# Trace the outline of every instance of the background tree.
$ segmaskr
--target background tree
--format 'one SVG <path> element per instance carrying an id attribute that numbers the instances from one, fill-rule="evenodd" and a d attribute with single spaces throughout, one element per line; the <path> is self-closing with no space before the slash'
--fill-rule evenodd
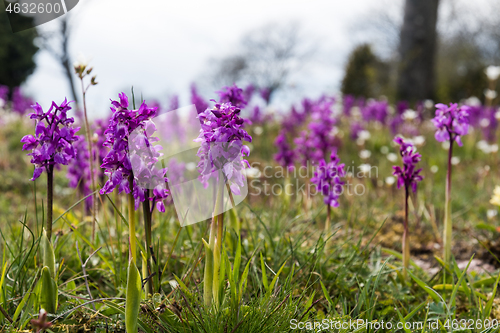
<path id="1" fill-rule="evenodd" d="M 434 98 L 435 82 L 435 60 L 437 33 L 436 29 L 438 14 L 439 0 L 405 0 L 404 16 L 399 47 L 400 62 L 399 65 L 399 75 L 397 85 L 397 98 L 412 101 Z"/>
<path id="2" fill-rule="evenodd" d="M 362 44 L 355 48 L 350 55 L 346 68 L 345 75 L 342 82 L 341 92 L 345 95 L 352 95 L 356 97 L 376 97 L 387 92 L 384 82 L 388 82 L 389 73 L 388 69 L 388 65 L 383 62 L 372 52 L 372 47 L 368 44 Z"/>
<path id="3" fill-rule="evenodd" d="M 0 12 L 0 85 L 7 85 L 12 93 L 12 88 L 20 86 L 35 69 L 36 65 L 33 58 L 39 49 L 34 43 L 37 33 L 35 28 L 16 33 L 12 32 L 8 18 L 5 12 Z M 15 20 L 24 25 L 33 25 L 33 19 L 28 17 L 13 14 L 10 20 Z"/>

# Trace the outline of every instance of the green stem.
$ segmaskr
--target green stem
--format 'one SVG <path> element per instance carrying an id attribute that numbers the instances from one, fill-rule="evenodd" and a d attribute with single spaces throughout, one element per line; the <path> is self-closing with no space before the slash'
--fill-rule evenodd
<path id="1" fill-rule="evenodd" d="M 135 217 L 135 211 L 134 209 L 135 203 L 133 195 L 133 175 L 129 175 L 129 182 L 130 192 L 128 198 L 128 204 L 129 226 L 129 231 L 130 257 L 133 261 L 136 266 L 136 237 L 135 232 L 136 234 L 135 222 L 136 224 Z"/>
<path id="2" fill-rule="evenodd" d="M 87 142 L 88 146 L 89 156 L 90 174 L 91 180 L 91 187 L 92 185 L 91 191 L 95 193 L 92 196 L 92 241 L 95 242 L 96 221 L 97 201 L 95 192 L 96 188 L 95 182 L 94 167 L 94 157 L 90 132 L 90 128 L 88 120 L 86 105 L 86 90 L 83 83 L 83 78 L 81 78 L 81 84 L 83 96 L 83 107 L 85 123 L 86 135 Z"/>
<path id="3" fill-rule="evenodd" d="M 145 278 L 149 277 L 152 273 L 151 260 L 151 251 L 153 251 L 152 245 L 152 217 L 149 199 L 150 190 L 146 188 L 145 195 L 146 199 L 143 203 L 143 213 L 145 226 L 146 242 L 146 252 L 147 274 L 143 277 Z M 152 296 L 154 288 L 152 278 L 147 282 L 146 289 Z"/>
<path id="4" fill-rule="evenodd" d="M 47 168 L 47 213 L 46 228 L 47 236 L 50 243 L 51 240 L 52 233 L 53 213 L 53 187 L 54 165 L 49 165 Z"/>
<path id="5" fill-rule="evenodd" d="M 222 245 L 222 233 L 223 227 L 222 208 L 223 202 L 224 181 L 221 177 L 217 191 L 217 195 L 210 229 L 210 233 L 208 247 L 208 251 L 206 251 L 206 260 L 204 276 L 204 297 L 205 305 L 208 306 L 211 304 L 212 298 L 216 300 L 218 299 L 218 272 L 220 265 L 220 249 Z"/>
<path id="6" fill-rule="evenodd" d="M 402 245 L 403 267 L 403 276 L 406 281 L 407 275 L 407 270 L 409 266 L 410 254 L 410 245 L 408 241 L 409 234 L 408 227 L 408 204 L 409 192 L 408 185 L 405 185 L 405 209 L 404 228 L 402 240 Z"/>
<path id="7" fill-rule="evenodd" d="M 445 203 L 444 228 L 443 246 L 444 248 L 444 260 L 449 266 L 451 259 L 451 253 L 452 231 L 451 208 L 451 183 L 452 165 L 451 161 L 452 157 L 453 141 L 454 141 L 452 136 L 450 133 L 450 144 L 448 154 L 448 166 L 446 182 Z"/>

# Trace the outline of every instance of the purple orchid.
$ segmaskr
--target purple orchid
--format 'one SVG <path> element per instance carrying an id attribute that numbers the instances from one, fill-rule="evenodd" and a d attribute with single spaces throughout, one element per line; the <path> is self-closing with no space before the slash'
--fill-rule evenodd
<path id="1" fill-rule="evenodd" d="M 416 150 L 413 144 L 405 141 L 402 137 L 397 137 L 393 140 L 396 144 L 400 145 L 400 155 L 402 156 L 403 164 L 403 169 L 399 166 L 393 166 L 394 171 L 393 175 L 397 176 L 397 187 L 398 189 L 404 186 L 407 188 L 412 188 L 413 192 L 416 192 L 418 182 L 424 180 L 420 173 L 423 169 L 416 169 L 416 164 L 421 160 L 421 156 Z"/>
<path id="2" fill-rule="evenodd" d="M 165 212 L 163 201 L 168 196 L 168 192 L 164 187 L 166 169 L 162 168 L 155 168 L 155 164 L 158 160 L 160 146 L 149 146 L 158 140 L 151 135 L 157 130 L 150 119 L 157 115 L 157 108 L 149 108 L 144 101 L 138 110 L 128 110 L 129 104 L 126 94 L 120 93 L 118 101 L 112 101 L 111 110 L 113 114 L 105 131 L 106 139 L 104 145 L 110 149 L 103 161 L 101 168 L 105 169 L 105 173 L 109 178 L 101 190 L 100 194 L 111 193 L 116 187 L 120 193 L 124 192 L 128 194 L 132 192 L 135 200 L 135 209 L 138 209 L 139 202 L 143 202 L 147 199 L 153 201 L 159 211 Z M 133 185 L 131 190 L 129 183 L 129 178 L 133 176 Z M 156 184 L 150 196 L 148 188 L 152 188 L 151 184 Z M 133 131 L 136 135 L 132 138 L 129 138 Z M 141 154 L 145 149 L 148 154 Z"/>
<path id="3" fill-rule="evenodd" d="M 424 180 L 420 173 L 422 169 L 416 169 L 416 165 L 421 159 L 421 155 L 416 150 L 416 149 L 412 143 L 404 141 L 404 139 L 398 136 L 393 141 L 400 146 L 400 155 L 402 156 L 403 164 L 403 169 L 399 166 L 393 166 L 393 175 L 397 176 L 397 187 L 398 189 L 404 186 L 405 190 L 405 217 L 403 223 L 402 249 L 403 267 L 403 276 L 406 278 L 407 271 L 410 259 L 410 247 L 408 239 L 409 235 L 408 222 L 408 206 L 409 192 L 410 186 L 414 193 L 417 189 L 417 182 Z"/>
<path id="4" fill-rule="evenodd" d="M 336 152 L 336 149 L 333 149 L 330 156 L 330 162 L 326 163 L 325 159 L 320 160 L 318 167 L 314 173 L 314 177 L 310 181 L 318 186 L 318 191 L 322 193 L 324 197 L 324 203 L 331 207 L 338 207 L 339 203 L 338 199 L 342 193 L 344 183 L 341 178 L 345 177 L 344 164 L 339 164 L 340 160 Z"/>
<path id="5" fill-rule="evenodd" d="M 72 110 L 66 99 L 60 106 L 53 102 L 49 110 L 46 113 L 38 103 L 32 106 L 35 112 L 30 115 L 30 119 L 36 119 L 35 136 L 31 135 L 24 136 L 21 141 L 24 143 L 23 150 L 33 150 L 27 155 L 32 156 L 31 163 L 35 165 L 34 175 L 31 179 L 32 181 L 38 178 L 44 170 L 48 171 L 48 169 L 58 165 L 68 165 L 69 161 L 76 156 L 76 152 L 73 143 L 80 138 L 74 134 L 81 128 L 77 127 L 73 128 L 74 119 L 67 116 L 67 111 Z"/>
<path id="6" fill-rule="evenodd" d="M 47 207 L 46 228 L 47 236 L 50 242 L 52 233 L 53 211 L 53 190 L 54 168 L 60 165 L 68 165 L 69 161 L 75 157 L 76 151 L 74 144 L 79 138 L 75 133 L 81 128 L 77 127 L 73 127 L 74 119 L 67 116 L 67 111 L 71 110 L 69 103 L 66 99 L 58 106 L 54 101 L 49 109 L 46 113 L 38 103 L 32 106 L 35 112 L 30 115 L 30 119 L 35 119 L 36 123 L 35 130 L 35 136 L 31 135 L 24 136 L 20 142 L 24 142 L 23 149 L 33 151 L 27 155 L 31 156 L 31 163 L 35 165 L 32 181 L 38 178 L 45 169 L 47 176 Z"/>
<path id="7" fill-rule="evenodd" d="M 459 146 L 462 146 L 461 136 L 468 134 L 469 124 L 469 114 L 470 108 L 467 106 L 458 107 L 457 103 L 451 103 L 449 107 L 447 105 L 439 103 L 441 104 L 436 104 L 436 114 L 432 121 L 437 129 L 435 135 L 436 141 L 443 142 L 449 140 L 456 141 Z"/>
<path id="8" fill-rule="evenodd" d="M 212 109 L 207 109 L 198 116 L 202 128 L 196 142 L 202 142 L 197 154 L 201 158 L 198 166 L 200 173 L 200 181 L 205 184 L 212 173 L 218 170 L 223 170 L 225 177 L 232 182 L 231 187 L 232 192 L 239 195 L 239 188 L 244 186 L 244 177 L 242 171 L 245 165 L 249 166 L 248 161 L 239 159 L 243 156 L 248 156 L 250 152 L 249 148 L 241 143 L 243 140 L 251 142 L 252 138 L 243 127 L 245 122 L 239 115 L 241 110 L 230 103 L 216 103 Z"/>

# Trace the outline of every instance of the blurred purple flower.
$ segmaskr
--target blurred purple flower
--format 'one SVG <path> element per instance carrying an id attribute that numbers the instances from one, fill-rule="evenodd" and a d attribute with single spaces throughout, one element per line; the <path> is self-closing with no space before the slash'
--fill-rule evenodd
<path id="1" fill-rule="evenodd" d="M 282 166 L 287 168 L 291 168 L 294 166 L 295 154 L 294 150 L 290 146 L 287 141 L 286 135 L 283 129 L 279 134 L 274 142 L 278 149 L 278 152 L 274 155 L 274 159 Z"/>
<path id="2" fill-rule="evenodd" d="M 198 94 L 197 88 L 194 82 L 191 86 L 191 103 L 195 105 L 197 113 L 199 114 L 205 111 L 208 107 L 208 103 L 206 103 L 204 98 Z"/>
<path id="3" fill-rule="evenodd" d="M 22 138 L 23 146 L 23 150 L 32 150 L 32 152 L 26 155 L 32 156 L 31 163 L 35 165 L 34 173 L 31 180 L 37 179 L 45 169 L 51 166 L 63 165 L 67 165 L 71 159 L 75 157 L 76 152 L 73 143 L 80 138 L 74 134 L 80 129 L 79 127 L 73 128 L 74 118 L 67 118 L 67 111 L 72 110 L 66 99 L 59 107 L 54 101 L 48 111 L 44 112 L 41 106 L 37 103 L 32 106 L 35 112 L 30 115 L 30 119 L 36 119 L 35 136 L 27 135 Z"/>
<path id="4" fill-rule="evenodd" d="M 376 121 L 385 125 L 388 114 L 388 103 L 385 101 L 380 101 L 372 100 L 362 108 L 362 114 L 364 119 L 368 121 Z"/>
<path id="5" fill-rule="evenodd" d="M 336 153 L 336 149 L 333 149 L 330 156 L 330 161 L 328 164 L 324 159 L 320 159 L 318 167 L 314 173 L 314 177 L 310 181 L 318 186 L 318 191 L 322 193 L 324 197 L 324 203 L 332 207 L 338 207 L 339 205 L 338 199 L 342 193 L 344 183 L 341 178 L 345 177 L 344 164 L 339 164 L 340 160 Z"/>
<path id="6" fill-rule="evenodd" d="M 242 89 L 237 87 L 236 84 L 232 84 L 234 85 L 229 87 L 230 86 L 223 87 L 221 91 L 219 91 L 215 92 L 219 95 L 219 103 L 225 103 L 229 102 L 230 103 L 236 107 L 242 109 L 247 105 L 247 101 L 244 96 L 243 91 Z"/>
<path id="7" fill-rule="evenodd" d="M 272 92 L 270 88 L 263 88 L 261 89 L 260 90 L 260 95 L 262 99 L 267 103 L 265 104 L 269 104 Z"/>
<path id="8" fill-rule="evenodd" d="M 76 153 L 74 158 L 70 161 L 68 168 L 68 172 L 67 177 L 69 180 L 69 186 L 73 188 L 77 188 L 83 196 L 88 196 L 91 192 L 90 183 L 91 185 L 90 172 L 90 165 L 89 163 L 90 155 L 88 151 L 88 146 L 84 136 L 80 136 L 80 138 L 73 144 Z M 88 211 L 92 205 L 92 195 L 85 200 L 85 206 Z"/>
<path id="9" fill-rule="evenodd" d="M 362 124 L 358 122 L 354 122 L 351 124 L 350 131 L 350 137 L 353 141 L 354 140 L 358 139 L 359 133 L 364 130 L 364 128 Z"/>
<path id="10" fill-rule="evenodd" d="M 350 116 L 352 107 L 355 105 L 356 100 L 354 96 L 350 95 L 347 95 L 343 96 L 342 105 L 343 103 L 343 114 L 347 116 Z"/>
<path id="11" fill-rule="evenodd" d="M 314 165 L 315 161 L 313 158 L 314 147 L 311 138 L 311 133 L 305 130 L 300 132 L 298 137 L 294 139 L 295 149 L 295 155 L 301 165 L 306 166 L 310 160 Z"/>
<path id="12" fill-rule="evenodd" d="M 436 141 L 443 142 L 449 140 L 456 141 L 459 146 L 463 146 L 460 137 L 468 133 L 469 125 L 469 112 L 470 108 L 467 106 L 458 107 L 457 103 L 452 103 L 449 107 L 444 104 L 436 104 L 436 114 L 432 121 L 437 129 L 435 135 Z"/>
<path id="13" fill-rule="evenodd" d="M 393 175 L 397 177 L 397 186 L 398 190 L 401 186 L 405 186 L 406 189 L 412 188 L 413 192 L 416 192 L 417 187 L 417 183 L 424 178 L 420 175 L 421 169 L 416 170 L 416 164 L 421 160 L 421 156 L 416 150 L 412 143 L 406 142 L 401 137 L 397 137 L 393 140 L 396 144 L 400 145 L 400 155 L 402 156 L 403 164 L 403 169 L 399 166 L 393 166 Z"/>
<path id="14" fill-rule="evenodd" d="M 312 156 L 317 162 L 326 157 L 328 152 L 332 150 L 338 143 L 334 134 L 333 131 L 336 120 L 333 116 L 332 108 L 334 104 L 334 98 L 323 97 L 314 104 L 311 118 L 311 122 L 308 127 L 311 132 L 310 138 L 311 142 L 310 144 L 314 149 Z"/>
<path id="15" fill-rule="evenodd" d="M 250 101 L 254 94 L 256 89 L 255 90 L 255 86 L 253 84 L 249 84 L 243 91 L 243 95 L 245 100 L 248 102 Z"/>
<path id="16" fill-rule="evenodd" d="M 12 98 L 12 110 L 22 115 L 23 115 L 29 110 L 31 106 L 34 102 L 30 98 L 26 97 L 23 96 L 19 87 L 17 87 L 13 89 Z"/>
<path id="17" fill-rule="evenodd" d="M 202 142 L 197 154 L 201 158 L 198 166 L 200 173 L 200 181 L 206 185 L 209 177 L 214 172 L 218 170 L 223 170 L 226 180 L 232 181 L 231 188 L 232 192 L 239 195 L 239 187 L 245 186 L 244 182 L 244 178 L 242 170 L 245 165 L 249 166 L 248 161 L 240 159 L 243 156 L 248 156 L 250 152 L 249 148 L 241 143 L 243 140 L 251 142 L 252 138 L 243 127 L 245 122 L 239 115 L 241 110 L 230 103 L 216 103 L 212 109 L 207 109 L 198 116 L 202 128 L 198 137 L 195 141 Z"/>

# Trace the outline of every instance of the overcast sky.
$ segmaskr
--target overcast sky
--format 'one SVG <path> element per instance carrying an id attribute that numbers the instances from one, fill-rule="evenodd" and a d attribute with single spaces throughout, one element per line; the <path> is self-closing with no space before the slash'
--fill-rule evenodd
<path id="1" fill-rule="evenodd" d="M 99 85 L 91 89 L 88 94 L 89 109 L 93 116 L 105 115 L 108 111 L 109 98 L 115 98 L 121 90 L 129 92 L 132 85 L 138 94 L 142 93 L 145 98 L 156 98 L 165 103 L 169 94 L 178 93 L 181 97 L 181 105 L 189 104 L 189 83 L 198 80 L 211 64 L 208 60 L 230 54 L 243 34 L 272 22 L 285 22 L 295 21 L 300 24 L 304 33 L 319 41 L 321 51 L 303 74 L 304 82 L 301 93 L 316 94 L 327 91 L 333 93 L 338 89 L 347 55 L 356 42 L 353 38 L 352 28 L 358 20 L 375 8 L 380 7 L 380 2 L 376 0 L 293 1 L 289 0 L 219 1 L 157 1 L 82 0 L 70 13 L 74 31 L 70 47 L 74 60 L 82 55 L 88 59 L 98 77 Z M 24 91 L 46 107 L 53 100 L 59 101 L 70 94 L 61 68 L 46 51 L 41 51 L 36 55 L 37 69 L 24 86 Z M 44 31 L 53 29 L 55 21 L 40 26 Z M 396 7 L 400 6 L 401 0 L 390 0 Z"/>

